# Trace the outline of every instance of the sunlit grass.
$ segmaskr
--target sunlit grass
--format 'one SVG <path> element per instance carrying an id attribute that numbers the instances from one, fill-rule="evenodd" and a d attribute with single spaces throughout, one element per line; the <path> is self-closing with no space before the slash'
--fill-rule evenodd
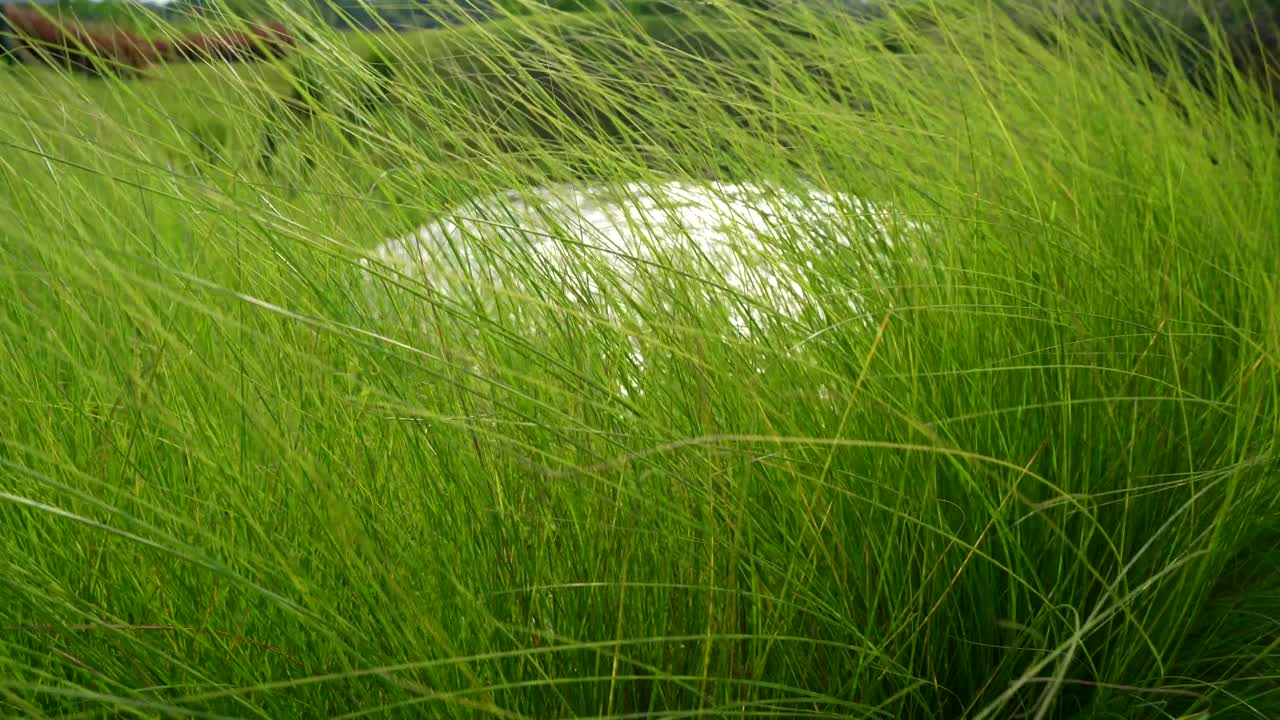
<path id="1" fill-rule="evenodd" d="M 528 15 L 408 36 L 352 39 L 324 32 L 284 66 L 169 67 L 134 81 L 62 77 L 49 70 L 5 70 L 0 128 L 0 564 L 0 707 L 13 716 L 458 717 L 1280 717 L 1278 386 L 1280 351 L 1277 126 L 1262 97 L 1224 65 L 1222 99 L 1128 64 L 1091 28 L 1060 19 L 1052 52 L 980 4 L 955 3 L 865 25 L 823 17 L 706 10 L 675 18 Z M 873 243 L 864 217 L 834 215 L 846 245 L 791 226 L 771 235 L 770 253 L 803 267 L 799 308 L 716 292 L 707 268 L 656 252 L 635 280 L 586 252 L 568 274 L 532 250 L 471 238 L 499 261 L 442 286 L 428 269 L 378 261 L 374 249 L 474 197 L 560 183 L 618 187 L 665 182 L 768 182 L 861 198 L 916 224 L 895 243 Z M 753 333 L 734 331 L 734 302 L 755 310 Z M 269 173 L 262 165 L 263 139 L 279 140 Z M 595 283 L 590 294 L 567 292 L 568 278 Z M 298 88 L 311 115 L 282 99 Z"/>

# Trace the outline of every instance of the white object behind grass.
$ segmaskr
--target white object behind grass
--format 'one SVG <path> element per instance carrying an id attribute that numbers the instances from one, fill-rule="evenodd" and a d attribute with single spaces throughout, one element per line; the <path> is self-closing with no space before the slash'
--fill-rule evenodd
<path id="1" fill-rule="evenodd" d="M 898 231 L 919 227 L 856 197 L 809 188 L 789 189 L 765 184 L 695 183 L 674 181 L 613 186 L 549 186 L 497 194 L 455 208 L 406 237 L 389 240 L 376 249 L 373 258 L 414 277 L 450 299 L 493 308 L 491 301 L 502 295 L 537 302 L 568 303 L 619 321 L 627 318 L 629 306 L 670 310 L 676 294 L 696 292 L 713 307 L 723 307 L 732 326 L 745 337 L 771 319 L 796 319 L 806 307 L 811 308 L 814 260 L 840 251 L 840 262 L 861 272 L 849 286 L 864 286 L 875 283 L 874 257 L 887 248 Z M 853 291 L 837 303 L 823 302 L 822 322 L 846 321 L 866 315 Z M 836 306 L 849 312 L 844 318 L 828 317 Z"/>

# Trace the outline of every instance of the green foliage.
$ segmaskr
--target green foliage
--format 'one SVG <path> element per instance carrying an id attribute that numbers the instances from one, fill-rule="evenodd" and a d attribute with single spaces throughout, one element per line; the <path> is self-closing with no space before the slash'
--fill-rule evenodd
<path id="1" fill-rule="evenodd" d="M 1082 17 L 1058 18 L 1052 46 L 985 2 L 923 7 L 867 25 L 779 9 L 771 19 L 739 8 L 665 16 L 540 13 L 423 34 L 346 36 L 324 31 L 288 65 L 169 65 L 136 82 L 88 82 L 39 67 L 0 72 L 0 188 L 0 644 L 0 716 L 472 717 L 1280 718 L 1280 469 L 1279 132 L 1265 95 L 1218 57 L 1227 97 L 1205 94 L 1184 75 L 1153 73 Z M 632 286 L 582 255 L 599 298 L 582 303 L 565 273 L 521 243 L 482 248 L 493 261 L 445 294 L 430 271 L 369 261 L 371 248 L 478 194 L 559 181 L 613 185 L 707 178 L 802 183 L 896 208 L 894 245 L 821 243 L 819 227 L 777 227 L 773 250 L 804 268 L 798 310 L 723 292 L 723 279 L 658 256 Z M 261 137 L 283 137 L 277 163 L 260 167 Z M 757 311 L 751 334 L 735 330 L 729 310 Z M 860 238 L 866 221 L 851 211 L 834 222 Z"/>
<path id="2" fill-rule="evenodd" d="M 128 0 L 58 0 L 49 11 L 55 16 L 100 22 L 119 27 L 148 30 L 159 28 L 163 22 L 152 7 Z"/>

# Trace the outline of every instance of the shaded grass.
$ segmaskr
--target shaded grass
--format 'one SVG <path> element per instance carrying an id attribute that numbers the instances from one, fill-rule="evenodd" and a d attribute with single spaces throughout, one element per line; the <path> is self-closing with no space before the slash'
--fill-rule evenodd
<path id="1" fill-rule="evenodd" d="M 927 32 L 900 22 L 914 53 L 878 52 L 885 27 L 788 19 L 811 35 L 774 32 L 754 14 L 666 19 L 531 17 L 380 42 L 395 67 L 384 99 L 360 105 L 378 75 L 325 35 L 302 61 L 325 95 L 289 138 L 317 164 L 264 175 L 253 163 L 259 137 L 296 68 L 174 68 L 139 84 L 3 77 L 14 103 L 0 124 L 5 217 L 0 301 L 0 594 L 0 703 L 17 715 L 415 716 L 1062 717 L 1276 717 L 1277 492 L 1276 125 L 1258 93 L 1228 105 L 1127 63 L 1089 27 L 1068 25 L 1052 53 L 997 14 L 938 12 Z M 895 204 L 929 226 L 889 252 L 888 281 L 869 285 L 860 270 L 871 249 L 824 252 L 805 281 L 812 307 L 745 340 L 728 335 L 726 316 L 679 267 L 657 267 L 628 323 L 607 320 L 623 297 L 577 306 L 534 260 L 471 279 L 476 298 L 497 297 L 498 311 L 384 267 L 360 270 L 359 252 L 471 193 L 575 177 L 615 182 L 693 176 L 794 179 Z M 864 297 L 874 325 L 840 321 L 852 292 Z M 190 140 L 206 123 L 218 137 L 213 159 Z M 519 276 L 534 291 L 504 294 L 501 273 Z M 642 368 L 627 360 L 633 341 L 645 351 Z"/>

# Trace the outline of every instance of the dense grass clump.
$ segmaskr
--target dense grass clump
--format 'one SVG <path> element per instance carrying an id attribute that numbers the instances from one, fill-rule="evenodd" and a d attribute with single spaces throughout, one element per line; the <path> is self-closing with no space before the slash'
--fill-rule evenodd
<path id="1" fill-rule="evenodd" d="M 868 22 L 785 4 L 771 10 L 722 3 L 662 16 L 536 12 L 411 36 L 342 37 L 317 28 L 298 59 L 257 65 L 164 67 L 137 81 L 79 79 L 22 67 L 0 75 L 0 183 L 0 709 L 28 717 L 677 717 L 1280 718 L 1280 283 L 1280 135 L 1267 92 L 1217 53 L 1217 95 L 1165 64 L 1133 62 L 1133 49 L 1170 58 L 1185 37 L 1136 35 L 1126 48 L 1090 19 L 1056 12 L 1017 20 L 982 3 L 924 4 Z M 467 238 L 482 269 L 449 276 L 379 260 L 373 249 L 472 198 L 564 183 L 623 189 L 661 182 L 765 182 L 893 207 L 887 243 L 855 212 L 772 230 L 768 253 L 797 267 L 800 307 L 729 291 L 711 267 L 655 252 L 626 277 L 585 251 L 568 274 L 512 234 Z M 551 221 L 548 236 L 572 254 L 585 238 Z M 750 308 L 751 333 L 733 330 L 736 308 Z"/>

